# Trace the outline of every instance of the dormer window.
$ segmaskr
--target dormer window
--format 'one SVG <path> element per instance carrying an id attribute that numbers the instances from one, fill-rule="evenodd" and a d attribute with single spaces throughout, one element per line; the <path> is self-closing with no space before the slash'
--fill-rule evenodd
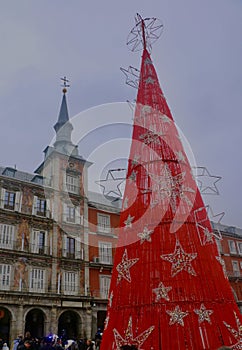
<path id="1" fill-rule="evenodd" d="M 3 171 L 3 175 L 10 177 L 14 177 L 15 175 L 16 169 L 8 167 L 4 169 L 6 170 Z"/>

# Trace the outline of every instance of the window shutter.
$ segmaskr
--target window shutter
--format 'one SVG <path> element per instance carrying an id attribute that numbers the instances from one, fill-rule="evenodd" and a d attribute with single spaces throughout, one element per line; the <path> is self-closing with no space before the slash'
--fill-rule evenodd
<path id="1" fill-rule="evenodd" d="M 39 253 L 39 231 L 34 230 L 32 231 L 31 240 L 31 252 L 34 253 Z"/>
<path id="2" fill-rule="evenodd" d="M 80 251 L 81 247 L 80 249 L 81 245 L 80 244 L 80 239 L 78 236 L 75 240 L 75 257 L 76 259 L 80 259 L 81 254 Z"/>
<path id="3" fill-rule="evenodd" d="M 66 257 L 67 255 L 67 235 L 63 235 L 63 240 L 62 244 L 63 248 L 63 252 L 62 253 L 63 257 Z"/>
<path id="4" fill-rule="evenodd" d="M 1 194 L 0 207 L 3 208 L 4 206 L 5 193 L 6 191 L 3 187 L 1 190 Z"/>
<path id="5" fill-rule="evenodd" d="M 32 215 L 36 215 L 37 207 L 36 209 L 37 205 L 37 196 L 34 196 L 33 200 Z"/>
<path id="6" fill-rule="evenodd" d="M 65 203 L 63 203 L 63 221 L 66 222 L 67 220 L 67 204 Z"/>
<path id="7" fill-rule="evenodd" d="M 76 224 L 81 224 L 81 221 L 80 208 L 78 205 L 76 208 L 75 206 L 75 210 L 76 220 L 75 219 Z"/>
<path id="8" fill-rule="evenodd" d="M 18 191 L 17 193 L 16 191 L 15 199 L 15 203 L 14 210 L 19 212 L 21 211 L 22 197 L 22 193 Z"/>
<path id="9" fill-rule="evenodd" d="M 50 200 L 48 197 L 46 200 L 46 217 L 50 218 L 51 216 Z"/>

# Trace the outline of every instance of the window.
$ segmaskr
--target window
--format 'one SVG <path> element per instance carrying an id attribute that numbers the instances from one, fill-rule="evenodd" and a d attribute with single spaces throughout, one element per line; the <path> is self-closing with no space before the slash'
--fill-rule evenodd
<path id="1" fill-rule="evenodd" d="M 69 222 L 75 223 L 75 207 L 67 206 L 66 207 L 66 221 Z"/>
<path id="2" fill-rule="evenodd" d="M 4 264 L 0 264 L 0 289 L 3 290 L 9 290 L 10 288 L 10 283 L 11 269 L 11 265 Z"/>
<path id="3" fill-rule="evenodd" d="M 9 190 L 2 188 L 1 193 L 1 198 L 0 207 L 4 209 L 18 211 L 22 210 L 21 209 L 21 201 L 22 197 L 20 192 L 18 191 Z"/>
<path id="4" fill-rule="evenodd" d="M 49 205 L 48 200 L 42 197 L 34 196 L 33 207 L 33 215 L 35 215 L 45 217 L 49 217 L 49 210 L 47 210 L 47 208 L 49 209 Z"/>
<path id="5" fill-rule="evenodd" d="M 220 253 L 224 253 L 223 252 L 221 241 L 220 239 L 216 239 L 216 242 L 218 250 Z"/>
<path id="6" fill-rule="evenodd" d="M 34 292 L 43 293 L 45 292 L 45 271 L 46 270 L 33 268 L 30 272 L 30 283 L 29 288 L 30 292 Z"/>
<path id="7" fill-rule="evenodd" d="M 232 261 L 232 265 L 234 276 L 240 276 L 240 272 L 239 265 L 238 261 Z"/>
<path id="8" fill-rule="evenodd" d="M 237 253 L 235 241 L 231 240 L 228 241 L 230 252 L 232 254 L 236 254 Z"/>
<path id="9" fill-rule="evenodd" d="M 13 249 L 14 237 L 15 226 L 14 225 L 0 224 L 0 248 L 7 249 Z"/>
<path id="10" fill-rule="evenodd" d="M 100 297 L 104 299 L 107 299 L 108 298 L 109 288 L 110 288 L 111 276 L 101 275 L 100 276 Z"/>
<path id="11" fill-rule="evenodd" d="M 63 288 L 64 294 L 77 294 L 78 290 L 77 286 L 78 284 L 78 274 L 75 272 L 64 272 L 63 277 Z"/>
<path id="12" fill-rule="evenodd" d="M 33 230 L 32 233 L 31 238 L 31 242 L 30 251 L 33 253 L 43 254 L 47 254 L 47 232 L 45 231 L 37 230 Z"/>
<path id="13" fill-rule="evenodd" d="M 107 215 L 98 213 L 97 219 L 98 221 L 98 231 L 100 232 L 109 233 L 111 232 L 110 221 L 110 215 Z"/>
<path id="14" fill-rule="evenodd" d="M 75 176 L 68 174 L 66 174 L 66 187 L 68 192 L 74 193 L 78 193 L 78 178 Z"/>
<path id="15" fill-rule="evenodd" d="M 240 255 L 242 255 L 242 242 L 237 242 L 237 247 Z"/>
<path id="16" fill-rule="evenodd" d="M 63 286 L 64 293 L 72 294 L 76 294 L 78 290 L 77 291 L 77 286 L 78 274 L 75 272 L 64 272 L 63 279 L 64 277 Z"/>
<path id="17" fill-rule="evenodd" d="M 99 242 L 99 259 L 100 263 L 112 264 L 112 243 L 106 242 Z"/>

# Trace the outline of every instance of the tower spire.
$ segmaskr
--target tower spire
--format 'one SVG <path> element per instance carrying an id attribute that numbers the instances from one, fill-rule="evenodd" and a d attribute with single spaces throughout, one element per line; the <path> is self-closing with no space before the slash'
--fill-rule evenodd
<path id="1" fill-rule="evenodd" d="M 63 87 L 62 91 L 63 93 L 61 105 L 59 113 L 58 119 L 54 127 L 56 134 L 56 140 L 54 144 L 54 148 L 58 151 L 65 154 L 69 155 L 74 152 L 76 156 L 77 154 L 77 147 L 73 145 L 71 137 L 73 129 L 73 127 L 70 121 L 69 116 L 67 104 L 66 94 L 67 92 L 67 88 L 70 87 L 69 82 L 65 75 L 64 77 L 60 79 L 63 81 L 62 87 Z"/>

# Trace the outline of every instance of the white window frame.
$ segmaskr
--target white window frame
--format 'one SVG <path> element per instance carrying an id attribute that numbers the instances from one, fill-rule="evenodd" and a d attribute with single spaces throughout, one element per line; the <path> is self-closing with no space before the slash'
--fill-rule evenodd
<path id="1" fill-rule="evenodd" d="M 110 215 L 105 214 L 101 213 L 98 213 L 97 216 L 97 220 L 98 232 L 109 233 L 111 233 L 111 224 Z"/>
<path id="2" fill-rule="evenodd" d="M 50 217 L 49 212 L 50 214 L 50 200 L 47 198 L 36 196 L 35 195 L 33 201 L 32 214 L 34 215 L 42 217 Z M 38 200 L 46 201 L 45 202 L 45 211 L 43 211 L 43 215 L 39 213 L 41 213 L 41 211 L 37 211 L 37 204 Z"/>
<path id="3" fill-rule="evenodd" d="M 0 208 L 7 210 L 16 211 L 20 212 L 21 211 L 22 197 L 22 193 L 19 191 L 15 191 L 3 188 L 1 190 L 1 197 L 0 204 Z M 10 193 L 14 194 L 14 198 L 13 207 L 11 208 L 6 208 L 5 205 L 5 199 L 6 193 Z"/>
<path id="4" fill-rule="evenodd" d="M 69 204 L 64 203 L 63 206 L 63 221 L 67 223 L 74 224 L 83 224 L 83 216 L 80 215 L 80 206 L 74 206 L 68 203 Z M 70 214 L 72 211 L 72 216 L 70 216 Z"/>
<path id="5" fill-rule="evenodd" d="M 0 223 L 0 248 L 5 249 L 12 249 L 14 248 L 15 232 L 15 226 L 13 225 L 6 224 Z"/>
<path id="6" fill-rule="evenodd" d="M 32 268 L 30 271 L 29 280 L 29 291 L 32 292 L 43 293 L 45 292 L 46 278 L 46 271 L 43 269 L 36 268 Z"/>
<path id="7" fill-rule="evenodd" d="M 77 295 L 78 293 L 78 272 L 69 271 L 65 271 L 63 272 L 62 285 L 63 293 L 69 295 Z"/>
<path id="8" fill-rule="evenodd" d="M 103 299 L 108 299 L 109 292 L 111 280 L 111 276 L 109 275 L 99 275 L 100 294 L 100 297 Z"/>
<path id="9" fill-rule="evenodd" d="M 48 235 L 47 231 L 43 230 L 41 230 L 33 229 L 31 233 L 31 243 L 30 250 L 32 253 L 43 254 L 47 254 L 48 252 Z M 40 239 L 42 234 L 44 234 L 44 246 L 40 245 Z"/>
<path id="10" fill-rule="evenodd" d="M 234 240 L 228 240 L 229 249 L 231 254 L 237 254 L 236 244 Z"/>
<path id="11" fill-rule="evenodd" d="M 237 242 L 237 247 L 239 255 L 242 255 L 242 241 L 237 241 L 236 244 Z M 241 245 L 241 250 L 240 248 Z"/>
<path id="12" fill-rule="evenodd" d="M 63 250 L 62 254 L 64 258 L 65 257 L 73 259 L 78 259 L 82 257 L 81 245 L 79 237 L 77 237 L 69 236 L 65 234 L 63 236 Z M 70 242 L 73 242 L 74 244 L 74 245 L 73 249 L 70 249 Z"/>
<path id="13" fill-rule="evenodd" d="M 112 250 L 112 243 L 110 242 L 99 241 L 98 243 L 99 249 L 99 262 L 105 264 L 111 264 L 113 263 Z"/>
<path id="14" fill-rule="evenodd" d="M 240 275 L 240 271 L 239 262 L 236 260 L 232 260 L 231 264 L 232 263 L 233 272 L 234 276 L 235 276 L 239 277 Z"/>
<path id="15" fill-rule="evenodd" d="M 0 264 L 0 289 L 3 290 L 10 290 L 11 274 L 12 266 L 8 264 Z"/>
<path id="16" fill-rule="evenodd" d="M 69 173 L 65 173 L 65 182 L 66 190 L 71 193 L 79 193 L 79 177 Z"/>

